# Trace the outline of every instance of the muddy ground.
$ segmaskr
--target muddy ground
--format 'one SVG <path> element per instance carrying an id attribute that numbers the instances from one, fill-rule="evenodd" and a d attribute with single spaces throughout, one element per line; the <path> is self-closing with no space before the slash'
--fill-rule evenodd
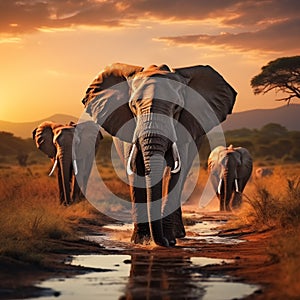
<path id="1" fill-rule="evenodd" d="M 0 299 L 12 299 L 31 298 L 45 295 L 54 296 L 60 296 L 60 292 L 37 287 L 36 284 L 50 278 L 66 278 L 94 271 L 102 272 L 101 265 L 97 268 L 89 268 L 71 265 L 64 262 L 71 260 L 73 255 L 86 254 L 130 254 L 132 258 L 128 263 L 133 265 L 136 257 L 143 257 L 143 262 L 131 268 L 131 277 L 125 293 L 122 299 L 143 299 L 145 295 L 145 286 L 133 280 L 132 274 L 139 272 L 139 276 L 144 276 L 146 281 L 151 277 L 158 281 L 158 285 L 152 282 L 151 289 L 175 290 L 173 296 L 188 292 L 180 289 L 186 288 L 181 285 L 181 281 L 186 281 L 187 276 L 201 273 L 202 278 L 206 274 L 224 277 L 230 275 L 231 280 L 257 285 L 254 293 L 243 299 L 280 299 L 280 292 L 276 286 L 276 274 L 279 270 L 275 260 L 269 253 L 268 249 L 273 232 L 269 231 L 263 232 L 254 232 L 247 228 L 239 229 L 224 230 L 217 228 L 209 228 L 210 224 L 218 224 L 222 225 L 229 219 L 234 217 L 231 213 L 209 212 L 201 212 L 191 209 L 185 209 L 185 218 L 188 227 L 197 224 L 208 224 L 208 230 L 196 233 L 191 230 L 187 230 L 187 237 L 178 241 L 175 248 L 164 248 L 153 245 L 145 246 L 135 246 L 130 243 L 131 228 L 119 231 L 109 226 L 103 226 L 102 222 L 90 224 L 86 221 L 78 229 L 84 238 L 76 241 L 49 241 L 53 244 L 52 251 L 47 254 L 47 258 L 42 264 L 34 265 L 11 259 L 0 259 Z M 186 264 L 186 258 L 199 257 L 219 258 L 225 261 L 230 259 L 230 263 L 208 265 L 197 267 Z M 176 268 L 176 280 L 170 284 L 166 277 L 172 268 Z M 199 299 L 195 296 L 190 298 L 187 294 L 181 299 Z M 149 266 L 155 263 L 157 268 L 149 271 Z M 178 295 L 169 299 L 180 299 Z M 160 268 L 168 269 L 161 273 Z M 85 238 L 89 236 L 95 238 Z M 218 238 L 222 239 L 218 243 Z"/>

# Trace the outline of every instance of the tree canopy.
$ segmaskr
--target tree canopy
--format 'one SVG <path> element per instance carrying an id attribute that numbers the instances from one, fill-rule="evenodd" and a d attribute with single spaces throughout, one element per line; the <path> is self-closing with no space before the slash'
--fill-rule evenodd
<path id="1" fill-rule="evenodd" d="M 254 90 L 254 94 L 264 94 L 274 89 L 277 92 L 282 92 L 288 96 L 277 100 L 284 100 L 289 103 L 292 98 L 300 98 L 300 56 L 294 56 L 292 57 L 282 57 L 270 62 L 265 66 L 261 67 L 261 73 L 255 76 L 251 80 L 251 86 Z"/>

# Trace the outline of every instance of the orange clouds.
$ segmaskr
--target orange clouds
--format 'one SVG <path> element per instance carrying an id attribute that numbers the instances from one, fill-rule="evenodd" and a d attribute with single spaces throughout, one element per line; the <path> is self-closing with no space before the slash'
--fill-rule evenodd
<path id="1" fill-rule="evenodd" d="M 298 20 L 290 20 L 273 24 L 266 27 L 261 30 L 249 31 L 238 33 L 222 33 L 218 35 L 208 35 L 204 34 L 194 35 L 189 35 L 170 37 L 162 37 L 158 39 L 172 44 L 200 46 L 210 46 L 208 45 L 219 46 L 225 48 L 230 48 L 245 51 L 257 50 L 275 52 L 296 51 L 300 51 L 300 43 L 298 38 L 300 25 L 300 19 Z"/>
<path id="2" fill-rule="evenodd" d="M 140 20 L 150 19 L 161 22 L 184 21 L 202 21 L 214 19 L 220 20 L 216 25 L 216 29 L 227 34 L 216 34 L 212 35 L 207 32 L 199 32 L 198 34 L 161 37 L 156 37 L 162 41 L 172 42 L 174 44 L 218 46 L 243 50 L 284 51 L 288 49 L 299 50 L 299 42 L 297 37 L 300 26 L 299 12 L 300 8 L 300 1 L 296 0 L 230 0 L 226 1 L 216 0 L 205 1 L 183 0 L 130 0 L 117 1 L 113 0 L 72 0 L 68 1 L 54 0 L 31 0 L 26 1 L 8 0 L 2 0 L 0 4 L 0 37 L 15 36 L 36 31 L 45 28 L 51 31 L 60 28 L 72 28 L 79 26 L 125 27 L 132 22 L 138 24 Z"/>

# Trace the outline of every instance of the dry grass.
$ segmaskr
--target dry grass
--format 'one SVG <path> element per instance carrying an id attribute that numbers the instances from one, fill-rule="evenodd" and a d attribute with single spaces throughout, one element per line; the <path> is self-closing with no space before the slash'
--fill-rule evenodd
<path id="1" fill-rule="evenodd" d="M 299 165 L 291 166 L 275 166 L 274 175 L 261 179 L 255 179 L 254 177 L 247 187 L 243 196 L 244 203 L 240 211 L 237 212 L 238 220 L 241 224 L 248 225 L 263 230 L 267 228 L 280 228 L 285 229 L 297 227 L 300 223 L 300 179 L 299 175 L 300 167 Z"/>
<path id="2" fill-rule="evenodd" d="M 74 224 L 78 224 L 83 219 L 95 217 L 95 210 L 86 200 L 66 208 L 59 205 L 56 177 L 50 178 L 47 175 L 48 165 L 36 165 L 29 170 L 27 169 L 15 166 L 0 170 L 0 234 L 0 255 L 9 256 L 18 259 L 38 263 L 42 262 L 45 252 L 49 251 L 49 240 L 53 239 L 60 240 L 76 239 L 77 238 Z"/>
<path id="3" fill-rule="evenodd" d="M 300 275 L 299 271 L 300 265 L 300 245 L 299 241 L 300 231 L 300 165 L 294 165 L 276 166 L 274 170 L 274 175 L 267 178 L 256 180 L 254 178 L 247 188 L 244 198 L 244 203 L 240 211 L 236 213 L 237 219 L 227 224 L 228 227 L 242 227 L 247 226 L 257 231 L 271 230 L 273 237 L 269 242 L 269 246 L 266 250 L 278 265 L 281 272 L 276 275 L 278 286 L 282 294 L 289 299 L 296 299 L 300 294 Z"/>

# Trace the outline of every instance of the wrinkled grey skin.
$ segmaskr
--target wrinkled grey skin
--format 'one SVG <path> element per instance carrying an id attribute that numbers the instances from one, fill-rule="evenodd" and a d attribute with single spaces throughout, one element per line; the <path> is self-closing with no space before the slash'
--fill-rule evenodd
<path id="1" fill-rule="evenodd" d="M 59 198 L 61 204 L 68 205 L 78 200 L 84 195 L 91 170 L 95 153 L 99 145 L 99 141 L 103 138 L 101 134 L 93 122 L 86 122 L 78 124 L 72 123 L 69 125 L 64 125 L 48 121 L 47 121 L 40 124 L 37 128 L 33 130 L 32 134 L 36 144 L 37 148 L 47 155 L 52 161 L 54 165 L 56 160 L 57 162 L 58 176 Z M 76 165 L 78 174 L 75 179 L 74 166 L 74 159 L 76 159 Z M 74 136 L 77 138 L 73 141 Z"/>
<path id="2" fill-rule="evenodd" d="M 235 101 L 236 93 L 230 85 L 214 70 L 208 66 L 197 66 L 170 70 L 167 65 L 157 66 L 153 65 L 146 69 L 142 67 L 117 63 L 105 68 L 90 85 L 82 102 L 93 119 L 114 137 L 114 141 L 117 149 L 126 166 L 131 188 L 131 196 L 135 229 L 131 239 L 136 243 L 142 243 L 152 238 L 157 245 L 166 246 L 176 245 L 176 238 L 183 238 L 185 234 L 181 213 L 181 194 L 184 183 L 194 158 L 200 147 L 203 136 L 212 128 L 222 122 L 231 111 Z M 162 199 L 163 191 L 163 181 L 167 181 L 167 194 L 163 203 Z M 207 114 L 203 102 L 209 107 L 214 114 L 214 118 Z M 181 131 L 180 124 L 184 127 L 187 132 Z M 179 155 L 181 160 L 181 166 L 179 167 Z M 178 152 L 172 150 L 174 145 Z M 192 90 L 194 97 L 189 96 Z"/>
<path id="3" fill-rule="evenodd" d="M 208 169 L 210 173 L 210 178 L 217 195 L 220 201 L 220 211 L 230 211 L 239 208 L 242 202 L 242 194 L 252 172 L 253 165 L 251 156 L 247 149 L 241 147 L 233 148 L 231 144 L 229 147 L 220 146 L 215 148 L 211 153 L 208 159 Z"/>

